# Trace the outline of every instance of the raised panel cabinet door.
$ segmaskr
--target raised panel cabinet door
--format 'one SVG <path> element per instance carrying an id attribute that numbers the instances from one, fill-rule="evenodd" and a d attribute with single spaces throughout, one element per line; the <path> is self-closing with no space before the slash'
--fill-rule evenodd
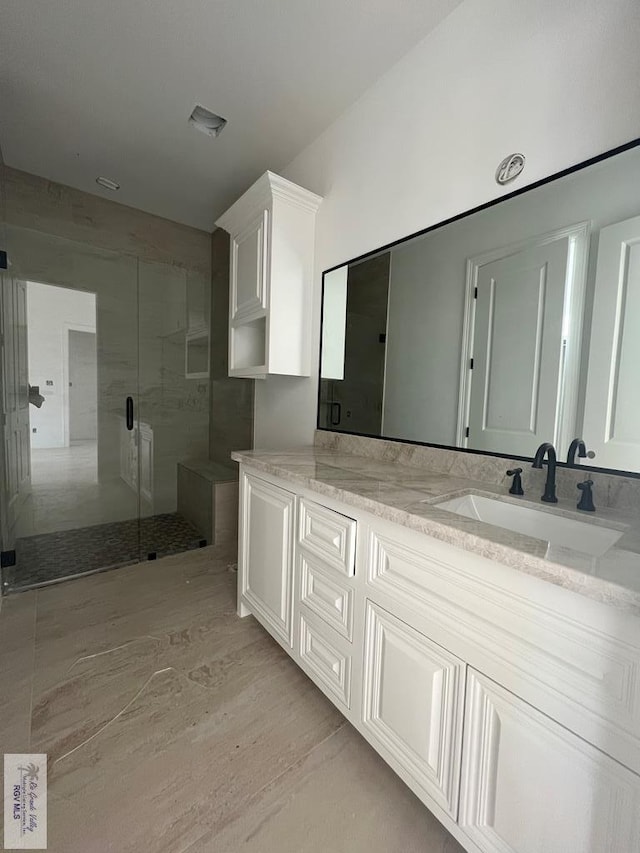
<path id="1" fill-rule="evenodd" d="M 292 565 L 293 527 L 295 496 L 286 490 L 246 473 L 243 482 L 242 531 L 241 594 L 246 600 L 255 616 L 279 638 L 292 648 Z"/>
<path id="2" fill-rule="evenodd" d="M 629 853 L 640 849 L 640 778 L 595 748 L 476 671 L 468 669 L 459 825 L 481 850 L 487 853 Z"/>
<path id="3" fill-rule="evenodd" d="M 232 237 L 231 266 L 231 321 L 253 318 L 267 308 L 267 247 L 268 211 L 265 210 L 241 233 Z"/>
<path id="4" fill-rule="evenodd" d="M 381 754 L 402 767 L 421 790 L 455 819 L 457 811 L 461 751 L 464 673 L 464 663 L 423 635 L 368 600 L 366 618 L 364 707 L 363 723 Z"/>

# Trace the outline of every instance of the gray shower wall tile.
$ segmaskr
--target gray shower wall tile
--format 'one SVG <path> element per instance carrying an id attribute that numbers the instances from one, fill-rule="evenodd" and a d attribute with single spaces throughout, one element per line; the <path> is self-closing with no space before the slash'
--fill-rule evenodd
<path id="1" fill-rule="evenodd" d="M 218 228 L 211 236 L 212 299 L 211 305 L 210 403 L 209 456 L 214 462 L 229 463 L 231 451 L 253 447 L 253 426 L 254 380 L 232 378 L 228 377 L 228 334 L 230 245 L 229 234 Z"/>
<path id="2" fill-rule="evenodd" d="M 6 193 L 7 220 L 16 226 L 33 229 L 63 238 L 82 242 L 111 251 L 132 254 L 144 260 L 176 265 L 184 268 L 198 271 L 209 279 L 210 275 L 210 235 L 201 230 L 165 219 L 16 169 L 0 166 L 3 170 Z"/>

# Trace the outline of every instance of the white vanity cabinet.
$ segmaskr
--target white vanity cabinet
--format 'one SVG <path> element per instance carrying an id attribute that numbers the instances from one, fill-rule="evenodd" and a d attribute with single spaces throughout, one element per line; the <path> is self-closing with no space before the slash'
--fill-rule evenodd
<path id="1" fill-rule="evenodd" d="M 263 378 L 270 374 L 309 376 L 311 363 L 311 324 L 315 215 L 321 201 L 320 197 L 271 172 L 266 172 L 215 224 L 230 233 L 229 367 L 229 376 Z"/>
<path id="2" fill-rule="evenodd" d="M 252 612 L 469 853 L 631 853 L 640 850 L 640 620 L 629 614 L 410 529 L 243 465 L 241 479 L 240 613 Z"/>

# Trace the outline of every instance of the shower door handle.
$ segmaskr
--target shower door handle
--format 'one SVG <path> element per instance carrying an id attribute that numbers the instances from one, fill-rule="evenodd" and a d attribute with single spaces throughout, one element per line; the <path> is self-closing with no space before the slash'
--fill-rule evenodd
<path id="1" fill-rule="evenodd" d="M 133 398 L 129 395 L 126 399 L 126 427 L 129 431 L 133 430 L 134 424 L 134 409 Z"/>

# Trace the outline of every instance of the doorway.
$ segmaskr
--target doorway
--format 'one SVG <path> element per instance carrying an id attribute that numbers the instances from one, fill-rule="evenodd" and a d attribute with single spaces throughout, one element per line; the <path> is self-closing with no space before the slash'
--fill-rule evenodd
<path id="1" fill-rule="evenodd" d="M 79 526 L 94 520 L 94 509 L 83 488 L 88 484 L 97 484 L 97 397 L 96 294 L 32 281 L 26 283 L 27 303 L 26 307 L 30 401 L 31 498 L 26 511 L 22 513 L 18 533 L 23 537 L 53 532 L 69 525 Z M 68 505 L 60 505 L 59 492 L 64 484 L 78 495 L 71 514 Z"/>

